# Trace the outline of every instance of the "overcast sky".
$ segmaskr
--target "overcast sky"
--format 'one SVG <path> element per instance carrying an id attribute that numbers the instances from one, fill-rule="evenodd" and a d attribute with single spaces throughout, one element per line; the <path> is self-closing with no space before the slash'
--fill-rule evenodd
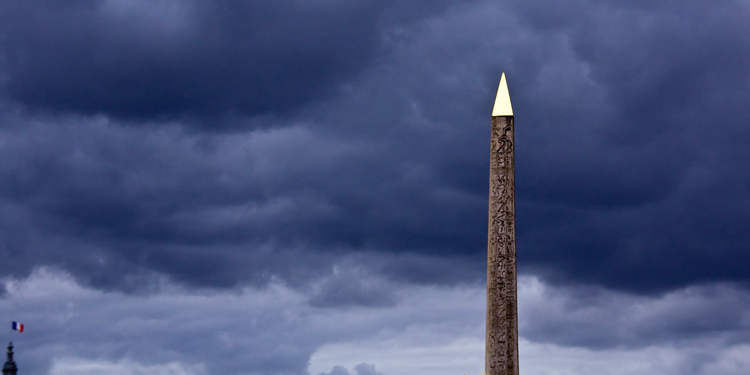
<path id="1" fill-rule="evenodd" d="M 521 370 L 524 375 L 737 375 L 750 373 L 750 4 L 747 0 L 681 1 L 409 0 L 246 0 L 3 0 L 0 7 L 0 311 L 22 375 L 276 375 L 478 375 L 483 371 L 489 140 L 492 105 L 501 73 L 505 71 L 516 118 L 516 171 Z M 12 319 L 26 324 L 23 334 L 10 331 Z"/>

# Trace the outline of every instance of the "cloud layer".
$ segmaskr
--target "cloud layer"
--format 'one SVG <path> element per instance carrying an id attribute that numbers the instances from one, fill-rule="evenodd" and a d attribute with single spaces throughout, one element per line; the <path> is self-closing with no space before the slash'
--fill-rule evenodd
<path id="1" fill-rule="evenodd" d="M 92 323 L 93 346 L 79 336 L 59 349 L 64 335 L 34 339 L 36 373 L 103 371 L 209 373 L 380 373 L 389 375 L 421 368 L 388 362 L 386 344 L 410 339 L 377 333 L 411 328 L 419 319 L 402 310 L 409 292 L 423 310 L 435 302 L 435 320 L 445 319 L 443 349 L 471 357 L 482 323 L 466 326 L 432 295 L 470 289 L 480 312 L 485 270 L 489 115 L 499 74 L 506 72 L 517 125 L 518 260 L 521 275 L 533 280 L 519 304 L 529 306 L 523 336 L 531 354 L 549 351 L 589 359 L 600 353 L 612 364 L 630 357 L 654 362 L 653 352 L 675 359 L 674 367 L 648 368 L 656 373 L 733 374 L 748 367 L 739 359 L 747 348 L 746 286 L 750 277 L 750 178 L 746 167 L 750 161 L 750 36 L 747 2 L 573 1 L 561 4 L 544 1 L 359 1 L 202 2 L 183 0 L 135 1 L 34 1 L 3 1 L 0 10 L 0 275 L 7 281 L 3 304 L 18 298 L 13 285 L 57 278 L 105 319 Z M 248 337 L 273 343 L 261 350 L 250 344 L 232 347 L 212 357 L 192 360 L 204 331 L 190 328 L 204 316 L 217 316 L 211 324 L 232 333 L 241 313 L 256 309 L 268 325 L 241 332 Z M 100 327 L 147 314 L 150 306 L 159 311 L 187 311 L 180 324 L 148 329 L 117 345 L 120 335 L 103 333 Z M 392 319 L 377 328 L 312 324 L 304 319 L 344 319 L 354 310 Z M 345 344 L 355 341 L 382 357 L 341 360 Z M 32 323 L 51 332 L 67 332 L 49 315 Z M 704 344 L 714 351 L 687 364 L 687 358 Z M 157 346 L 132 349 L 152 340 L 169 349 L 157 356 Z M 55 294 L 44 294 L 35 305 L 39 310 Z M 198 307 L 216 303 L 215 311 Z"/>
<path id="2" fill-rule="evenodd" d="M 142 120 L 191 116 L 215 116 L 230 113 L 248 114 L 281 113 L 292 110 L 330 91 L 334 85 L 362 70 L 385 49 L 381 29 L 397 27 L 444 8 L 440 0 L 428 7 L 421 4 L 366 1 L 354 4 L 332 0 L 312 3 L 303 1 L 253 2 L 204 2 L 171 0 L 147 1 L 73 1 L 62 3 L 42 1 L 7 1 L 0 11 L 6 41 L 4 48 L 5 91 L 8 97 L 33 109 L 67 113 L 106 114 L 120 118 Z"/>
<path id="3" fill-rule="evenodd" d="M 396 302 L 388 306 L 355 306 L 334 309 L 310 305 L 311 297 L 275 282 L 270 288 L 247 288 L 236 291 L 192 291 L 164 284 L 161 291 L 137 296 L 116 292 L 104 292 L 78 285 L 69 275 L 50 269 L 40 269 L 26 279 L 5 281 L 6 296 L 0 303 L 3 316 L 22 316 L 26 331 L 13 337 L 16 347 L 16 360 L 24 373 L 48 373 L 56 375 L 75 373 L 154 374 L 209 374 L 213 373 L 262 374 L 294 373 L 375 375 L 380 374 L 478 373 L 482 371 L 484 347 L 484 289 L 480 287 L 420 287 L 383 283 L 394 292 Z M 681 289 L 656 298 L 601 290 L 577 291 L 551 286 L 534 277 L 522 277 L 519 284 L 519 315 L 521 319 L 521 367 L 530 374 L 561 373 L 585 373 L 634 374 L 646 372 L 660 374 L 739 374 L 747 366 L 750 300 L 748 292 L 729 286 Z"/>

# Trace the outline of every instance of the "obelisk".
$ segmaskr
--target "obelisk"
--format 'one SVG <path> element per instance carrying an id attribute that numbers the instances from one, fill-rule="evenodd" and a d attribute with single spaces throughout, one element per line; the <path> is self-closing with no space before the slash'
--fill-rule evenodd
<path id="1" fill-rule="evenodd" d="M 519 375 L 518 336 L 515 226 L 514 129 L 514 118 L 506 80 L 503 72 L 492 113 L 490 171 L 487 294 L 486 346 L 485 361 L 485 373 L 489 375 Z"/>

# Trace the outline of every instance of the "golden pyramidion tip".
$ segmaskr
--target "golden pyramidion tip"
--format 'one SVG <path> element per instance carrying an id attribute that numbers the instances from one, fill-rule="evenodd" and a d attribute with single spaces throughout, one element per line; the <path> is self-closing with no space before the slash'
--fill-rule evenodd
<path id="1" fill-rule="evenodd" d="M 499 116 L 513 116 L 513 113 L 508 89 L 507 84 L 504 72 L 502 74 L 497 94 L 492 113 L 492 117 Z"/>

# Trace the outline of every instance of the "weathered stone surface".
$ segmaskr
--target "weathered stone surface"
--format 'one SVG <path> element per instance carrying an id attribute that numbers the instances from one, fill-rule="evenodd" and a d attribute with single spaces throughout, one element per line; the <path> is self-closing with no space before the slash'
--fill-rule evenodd
<path id="1" fill-rule="evenodd" d="M 514 116 L 497 116 L 492 118 L 488 239 L 487 309 L 486 354 L 485 372 L 489 375 L 519 375 L 517 297 L 515 214 L 515 199 Z"/>

